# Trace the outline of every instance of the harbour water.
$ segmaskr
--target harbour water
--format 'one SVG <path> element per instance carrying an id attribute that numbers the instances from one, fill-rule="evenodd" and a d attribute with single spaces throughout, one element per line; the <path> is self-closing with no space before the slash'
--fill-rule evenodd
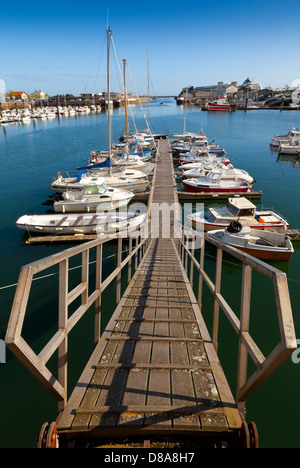
<path id="1" fill-rule="evenodd" d="M 4 339 L 19 272 L 22 266 L 62 250 L 64 246 L 28 246 L 24 244 L 24 236 L 15 226 L 16 219 L 23 214 L 45 213 L 48 208 L 42 205 L 51 193 L 49 187 L 51 180 L 60 170 L 74 172 L 77 166 L 84 164 L 91 150 L 107 149 L 107 116 L 103 113 L 93 115 L 32 122 L 27 125 L 11 125 L 0 129 L 0 148 L 2 201 L 0 206 L 1 224 L 0 339 Z M 270 150 L 269 144 L 272 136 L 288 132 L 293 127 L 300 127 L 300 113 L 263 110 L 229 113 L 208 113 L 189 106 L 186 113 L 186 131 L 195 132 L 204 131 L 209 140 L 215 140 L 225 148 L 235 167 L 247 170 L 256 180 L 255 189 L 264 192 L 260 203 L 266 208 L 273 208 L 287 218 L 292 228 L 300 229 L 299 197 L 300 193 L 300 162 L 293 158 L 278 159 L 278 154 Z M 0 396 L 1 406 L 0 429 L 0 447 L 34 447 L 36 435 L 45 421 L 53 422 L 56 415 L 56 401 L 14 357 L 7 351 L 6 364 L 0 364 Z M 247 421 L 254 421 L 258 427 L 261 447 L 299 447 L 298 422 L 300 414 L 298 407 L 298 392 L 300 381 L 300 366 L 289 360 L 247 401 Z M 57 300 L 56 295 L 57 275 L 54 270 L 53 276 L 35 282 L 31 297 L 32 303 L 24 325 L 24 336 L 37 351 L 57 326 Z M 274 300 L 265 281 L 260 281 L 254 274 L 253 283 L 251 329 L 261 344 L 263 352 L 278 342 L 278 322 Z M 91 313 L 79 323 L 70 336 L 69 392 L 76 382 L 92 349 L 93 333 L 93 317 Z M 170 99 L 165 99 L 162 106 L 159 100 L 150 103 L 150 121 L 153 132 L 168 133 L 183 132 L 185 110 Z M 220 323 L 220 356 L 227 377 L 234 390 L 237 364 L 237 340 L 224 317 Z M 297 337 L 300 333 L 299 301 L 300 297 L 300 245 L 294 244 L 295 252 L 290 263 L 272 263 L 287 272 Z M 222 290 L 229 303 L 239 309 L 240 301 L 241 266 L 233 258 L 225 256 Z M 125 129 L 124 109 L 114 109 L 112 117 L 113 140 L 117 141 Z M 115 246 L 105 248 L 107 275 L 115 262 Z M 132 109 L 137 129 L 146 128 L 143 112 L 137 107 Z M 104 298 L 103 311 L 106 321 L 114 308 L 109 292 Z M 209 269 L 213 272 L 215 261 L 213 247 L 208 253 L 206 260 Z M 203 312 L 210 324 L 209 300 Z M 75 279 L 77 272 L 75 268 L 71 280 Z M 55 369 L 55 359 L 49 364 Z"/>

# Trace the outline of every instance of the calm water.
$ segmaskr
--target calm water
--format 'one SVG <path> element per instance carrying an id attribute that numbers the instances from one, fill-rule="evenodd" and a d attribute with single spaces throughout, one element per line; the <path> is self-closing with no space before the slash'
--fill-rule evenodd
<path id="1" fill-rule="evenodd" d="M 51 179 L 60 170 L 74 171 L 77 166 L 84 163 L 91 150 L 107 149 L 107 119 L 105 114 L 32 123 L 26 126 L 8 126 L 0 129 L 1 188 L 1 224 L 0 339 L 4 339 L 15 290 L 14 286 L 2 288 L 17 283 L 20 267 L 59 251 L 64 247 L 25 246 L 22 232 L 15 227 L 15 222 L 22 214 L 45 213 L 46 207 L 41 204 L 50 194 L 49 186 Z M 273 207 L 287 218 L 292 228 L 300 228 L 300 167 L 295 160 L 278 161 L 277 154 L 270 151 L 269 144 L 272 135 L 288 132 L 292 126 L 300 126 L 300 112 L 259 111 L 239 112 L 231 114 L 212 114 L 189 108 L 186 117 L 186 131 L 198 132 L 203 129 L 210 140 L 214 139 L 226 149 L 234 165 L 251 173 L 256 180 L 256 189 L 263 191 L 262 205 L 267 208 Z M 53 422 L 56 414 L 56 401 L 14 357 L 7 351 L 7 363 L 0 366 L 0 397 L 1 405 L 0 428 L 0 447 L 34 447 L 36 435 L 45 421 Z M 298 393 L 300 381 L 300 367 L 288 360 L 247 402 L 247 420 L 257 422 L 261 447 L 296 447 L 300 445 L 298 426 L 300 411 L 298 404 Z M 56 296 L 57 274 L 55 270 L 52 278 L 35 282 L 31 297 L 31 303 L 24 325 L 24 336 L 35 350 L 39 350 L 57 327 L 57 300 Z M 278 322 L 270 284 L 254 275 L 253 284 L 251 330 L 265 354 L 278 343 Z M 77 380 L 92 349 L 93 317 L 91 312 L 70 334 L 70 349 L 69 388 L 70 392 Z M 150 106 L 151 124 L 154 132 L 183 132 L 183 108 L 166 99 L 163 106 L 153 101 Z M 226 374 L 235 394 L 237 355 L 237 340 L 226 320 L 222 317 L 220 325 L 220 354 Z M 222 292 L 234 310 L 239 310 L 240 303 L 241 267 L 234 259 L 225 256 L 222 283 Z M 289 264 L 274 264 L 287 272 L 297 336 L 300 336 L 299 302 L 300 298 L 300 246 L 295 245 L 295 252 Z M 113 110 L 113 137 L 117 142 L 124 129 L 124 110 Z M 105 249 L 107 275 L 115 265 L 115 246 L 111 245 Z M 132 109 L 137 129 L 146 128 L 142 112 L 136 108 Z M 114 308 L 114 303 L 110 300 L 113 286 L 106 296 L 104 305 L 106 321 Z M 206 266 L 213 276 L 215 251 L 212 247 L 207 253 Z M 211 298 L 207 297 L 204 316 L 211 324 Z M 73 270 L 70 277 L 70 283 L 77 281 L 78 270 Z M 54 359 L 49 364 L 54 371 L 56 363 Z"/>

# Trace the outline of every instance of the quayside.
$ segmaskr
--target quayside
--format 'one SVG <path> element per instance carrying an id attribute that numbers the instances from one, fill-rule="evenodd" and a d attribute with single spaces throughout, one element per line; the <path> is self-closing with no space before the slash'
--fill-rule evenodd
<path id="1" fill-rule="evenodd" d="M 187 447 L 207 447 L 258 448 L 258 437 L 255 422 L 246 421 L 245 405 L 248 398 L 295 350 L 295 333 L 286 274 L 229 246 L 223 247 L 217 240 L 199 238 L 197 231 L 183 230 L 176 209 L 170 211 L 170 219 L 160 215 L 153 221 L 153 206 L 163 203 L 176 208 L 178 199 L 169 140 L 160 140 L 148 206 L 148 221 L 143 232 L 134 239 L 130 238 L 126 256 L 122 255 L 123 238 L 116 236 L 118 247 L 117 266 L 107 279 L 102 279 L 102 250 L 108 239 L 97 239 L 72 248 L 24 267 L 21 272 L 6 336 L 6 345 L 32 373 L 57 399 L 58 410 L 51 423 L 45 423 L 40 432 L 38 443 L 39 448 L 72 447 L 124 447 Z M 21 336 L 32 281 L 35 274 L 45 271 L 54 265 L 59 265 L 58 312 L 58 330 L 37 356 Z M 253 271 L 270 279 L 273 285 L 276 304 L 273 320 L 277 319 L 281 339 L 277 346 L 265 357 L 249 331 L 251 304 L 251 280 Z M 77 384 L 68 399 L 68 334 L 79 320 L 93 305 L 95 309 L 94 350 Z M 239 338 L 237 378 L 237 394 L 233 395 L 218 357 L 219 316 L 222 310 Z M 234 312 L 221 293 L 222 257 L 225 251 L 243 264 L 241 289 L 235 292 L 241 299 L 240 311 Z M 116 308 L 103 333 L 101 333 L 101 295 L 112 281 L 116 281 Z M 81 282 L 70 292 L 68 283 L 69 260 L 78 253 L 82 256 Z M 212 315 L 214 320 L 210 336 L 202 315 L 204 283 L 209 288 L 213 299 Z M 205 245 L 209 242 L 217 248 L 215 277 L 213 282 L 204 268 Z M 89 271 L 89 258 L 92 249 L 96 249 L 96 280 L 94 285 L 90 284 Z M 58 376 L 53 375 L 47 366 L 49 360 L 58 350 Z M 69 317 L 69 306 L 78 298 L 82 300 L 77 310 Z M 121 296 L 121 281 L 125 273 L 128 286 Z M 254 362 L 255 370 L 249 377 L 248 358 Z M 200 240 L 200 259 L 194 252 Z"/>

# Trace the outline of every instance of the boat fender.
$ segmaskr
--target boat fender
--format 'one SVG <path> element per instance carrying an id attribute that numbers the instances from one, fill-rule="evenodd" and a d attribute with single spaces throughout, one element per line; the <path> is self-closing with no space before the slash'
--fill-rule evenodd
<path id="1" fill-rule="evenodd" d="M 227 231 L 231 233 L 239 233 L 242 229 L 243 228 L 241 223 L 238 221 L 232 221 L 227 228 Z"/>

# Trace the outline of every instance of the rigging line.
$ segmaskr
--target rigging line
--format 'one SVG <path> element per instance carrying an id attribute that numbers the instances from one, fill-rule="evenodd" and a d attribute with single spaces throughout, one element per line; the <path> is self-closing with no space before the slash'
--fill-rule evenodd
<path id="1" fill-rule="evenodd" d="M 98 66 L 97 71 L 95 77 L 94 86 L 93 88 L 96 93 L 96 82 L 98 78 L 99 74 L 100 67 L 102 60 L 103 54 L 104 52 L 105 40 L 103 40 L 102 45 L 101 53 L 100 55 L 100 59 L 98 63 Z M 105 37 L 106 39 L 106 34 Z"/>
<path id="2" fill-rule="evenodd" d="M 56 272 L 45 275 L 38 277 L 32 279 L 32 281 L 35 281 L 43 279 L 54 276 L 59 274 L 59 272 Z M 0 291 L 6 289 L 10 288 L 15 287 L 19 284 L 17 283 L 13 284 L 7 285 L 6 286 L 0 287 Z M 106 260 L 117 256 L 118 255 L 117 253 L 103 258 L 102 260 Z M 68 271 L 72 271 L 78 269 L 82 267 L 82 265 L 78 265 L 69 269 Z M 96 261 L 91 261 L 93 262 L 89 262 L 89 265 L 92 265 L 96 263 Z M 126 249 L 121 252 L 122 254 L 128 251 Z"/>
<path id="3" fill-rule="evenodd" d="M 169 133 L 169 131 L 165 123 L 165 121 L 163 117 L 163 115 L 160 108 L 162 106 L 159 106 L 158 109 L 159 109 L 158 111 L 160 118 L 162 121 L 163 128 L 166 133 Z M 154 96 L 158 96 L 157 95 L 155 91 L 151 77 L 150 78 L 151 88 L 154 95 Z M 149 121 L 149 126 L 150 124 L 150 119 Z"/>
<path id="4" fill-rule="evenodd" d="M 127 64 L 128 69 L 131 80 L 135 91 L 141 108 L 143 115 L 148 129 L 149 128 L 150 130 L 150 126 L 148 121 L 144 112 L 144 110 L 140 101 L 139 95 L 135 86 L 130 69 L 129 65 Z"/>
<path id="5" fill-rule="evenodd" d="M 240 267 L 242 270 L 243 266 L 242 264 L 238 264 L 234 262 L 228 261 L 230 260 L 224 260 L 223 258 L 223 262 L 234 266 Z M 288 275 L 286 275 L 287 277 L 287 280 L 291 282 L 298 283 L 300 284 L 300 280 L 295 279 L 288 277 Z M 216 260 L 216 257 L 212 255 L 205 253 L 205 257 L 211 258 L 215 260 Z M 199 251 L 198 248 L 197 250 Z"/>
<path id="6" fill-rule="evenodd" d="M 105 36 L 101 44 L 102 44 L 98 51 L 94 65 L 93 65 L 89 76 L 86 83 L 85 84 L 86 88 L 89 84 L 89 83 L 92 79 L 94 68 L 96 68 L 98 62 L 98 65 L 97 69 L 99 72 L 100 65 L 102 58 L 105 44 L 105 40 L 106 36 Z M 98 61 L 99 59 L 99 63 Z"/>
<path id="7" fill-rule="evenodd" d="M 120 74 L 120 76 L 118 74 L 117 75 L 118 83 L 121 90 L 122 92 L 124 88 L 124 80 L 121 73 L 119 59 L 116 50 L 115 45 L 113 39 L 113 37 L 111 36 L 113 48 L 115 54 L 114 56 L 115 64 L 119 70 Z M 120 82 L 120 77 L 121 76 L 121 80 Z"/>
<path id="8" fill-rule="evenodd" d="M 128 69 L 131 80 L 135 91 L 144 117 L 148 129 L 149 129 L 153 144 L 156 149 L 158 157 L 160 157 L 159 149 L 153 137 L 152 132 L 150 127 L 150 123 L 148 122 L 141 103 L 140 100 L 137 90 L 134 83 L 130 69 L 128 63 L 127 65 Z"/>
<path id="9" fill-rule="evenodd" d="M 98 76 L 101 63 L 104 49 L 106 34 L 103 41 L 102 40 L 102 45 L 98 53 L 97 58 L 100 56 L 99 64 L 98 67 L 97 72 L 95 77 L 94 88 L 95 90 L 96 83 Z M 82 150 L 83 142 L 84 139 L 82 138 L 80 139 L 81 143 L 79 149 L 79 151 L 77 157 L 77 163 L 76 165 L 78 168 L 79 164 L 79 158 L 81 157 L 80 154 Z M 83 133 L 85 137 L 87 134 L 88 123 L 88 119 L 85 119 L 85 124 L 83 127 Z M 93 66 L 89 77 L 88 79 L 87 86 L 91 79 L 94 66 Z M 97 59 L 96 60 L 95 64 L 96 62 L 97 64 Z"/>

